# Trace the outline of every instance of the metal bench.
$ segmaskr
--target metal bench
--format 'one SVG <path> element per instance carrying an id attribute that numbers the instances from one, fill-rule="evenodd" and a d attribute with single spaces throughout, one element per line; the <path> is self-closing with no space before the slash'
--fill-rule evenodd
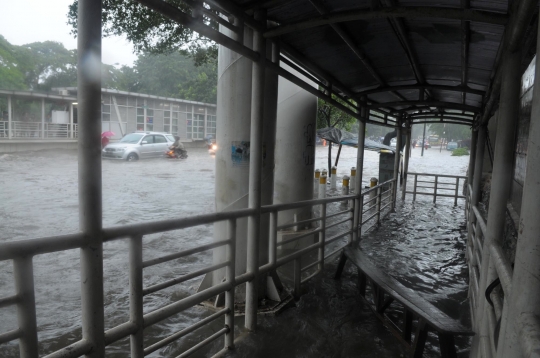
<path id="1" fill-rule="evenodd" d="M 464 327 L 441 311 L 423 298 L 416 292 L 404 286 L 395 279 L 386 274 L 376 267 L 362 251 L 348 247 L 342 253 L 335 278 L 339 279 L 348 258 L 358 269 L 358 284 L 361 296 L 372 310 L 410 352 L 410 357 L 422 357 L 429 329 L 437 333 L 442 357 L 447 358 L 457 357 L 454 341 L 454 336 L 470 336 L 475 334 L 470 330 Z M 403 318 L 400 327 L 384 313 L 393 301 L 401 303 L 404 308 Z M 366 287 L 369 282 L 372 288 L 373 300 L 368 300 L 366 296 Z M 417 319 L 414 341 L 412 343 L 413 318 Z"/>

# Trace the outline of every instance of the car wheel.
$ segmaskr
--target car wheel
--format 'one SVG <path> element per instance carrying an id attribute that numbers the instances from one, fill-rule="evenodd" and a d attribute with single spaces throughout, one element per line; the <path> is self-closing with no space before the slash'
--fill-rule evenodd
<path id="1" fill-rule="evenodd" d="M 127 156 L 126 160 L 130 162 L 133 161 L 137 161 L 138 159 L 138 158 L 137 154 L 133 153 L 131 153 Z"/>

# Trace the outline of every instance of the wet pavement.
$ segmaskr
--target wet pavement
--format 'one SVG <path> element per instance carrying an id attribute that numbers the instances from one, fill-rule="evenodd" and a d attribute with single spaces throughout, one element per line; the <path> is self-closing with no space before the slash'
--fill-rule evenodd
<path id="1" fill-rule="evenodd" d="M 248 336 L 238 348 L 235 357 L 259 357 L 398 357 L 404 352 L 395 339 L 367 309 L 357 295 L 353 270 L 348 267 L 341 281 L 333 281 L 334 267 L 330 264 L 322 277 L 305 285 L 303 295 L 296 306 L 275 317 L 261 317 L 258 332 Z M 442 200 L 434 205 L 429 197 L 419 197 L 414 204 L 407 200 L 385 223 L 384 230 L 378 230 L 363 238 L 362 248 L 371 254 L 374 261 L 407 286 L 416 290 L 452 317 L 467 323 L 468 314 L 463 232 L 458 229 L 464 225 L 463 203 L 454 208 L 452 199 Z M 131 163 L 111 161 L 103 161 L 103 207 L 105 227 L 214 212 L 214 159 L 203 150 L 190 150 L 190 157 L 185 161 L 158 159 Z M 29 153 L 0 155 L 0 202 L 0 241 L 18 240 L 76 232 L 78 227 L 77 190 L 77 153 L 62 151 L 43 151 Z M 45 354 L 80 339 L 80 300 L 79 253 L 77 249 L 64 252 L 39 256 L 34 259 L 40 348 L 40 354 Z M 106 323 L 108 328 L 126 321 L 128 314 L 127 241 L 123 240 L 104 244 Z M 212 241 L 212 225 L 207 225 L 144 237 L 144 260 Z M 465 173 L 469 157 L 450 157 L 449 152 L 430 149 L 420 158 L 420 148 L 415 148 L 410 163 L 410 171 L 461 175 Z M 161 265 L 145 270 L 145 286 L 205 267 L 212 261 L 211 253 L 201 253 L 192 257 L 175 261 L 173 265 Z M 146 330 L 149 344 L 190 325 L 212 313 L 201 307 L 195 307 Z M 195 279 L 145 298 L 145 313 L 194 293 L 201 279 Z M 198 331 L 186 339 L 154 353 L 151 357 L 170 357 L 193 345 L 210 332 Z M 0 298 L 13 293 L 12 263 L 0 262 Z M 349 173 L 350 167 L 356 165 L 356 148 L 343 148 L 339 165 L 338 176 Z M 378 153 L 365 152 L 364 186 L 378 172 Z M 16 316 L 12 309 L 2 308 L 0 312 L 0 333 L 17 327 Z M 128 351 L 128 341 L 124 340 L 107 349 L 107 357 L 125 357 Z M 0 357 L 18 357 L 17 344 L 0 345 Z M 317 167 L 326 167 L 326 147 L 317 149 Z M 464 357 L 468 342 L 457 342 Z M 431 355 L 437 356 L 436 345 L 430 344 Z M 217 343 L 209 350 L 215 352 L 222 343 Z M 207 352 L 202 351 L 198 356 L 208 356 Z M 219 325 L 208 329 L 218 330 Z"/>

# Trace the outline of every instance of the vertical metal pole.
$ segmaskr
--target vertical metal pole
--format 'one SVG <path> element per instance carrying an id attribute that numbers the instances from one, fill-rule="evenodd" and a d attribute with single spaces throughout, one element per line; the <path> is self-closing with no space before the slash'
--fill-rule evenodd
<path id="1" fill-rule="evenodd" d="M 527 162 L 526 171 L 527 175 L 524 182 L 519 229 L 512 283 L 512 292 L 508 293 L 508 304 L 503 309 L 501 331 L 499 346 L 498 357 L 512 357 L 521 355 L 518 324 L 522 313 L 526 312 L 538 316 L 540 312 L 538 302 L 540 295 L 540 255 L 538 249 L 538 241 L 540 230 L 540 221 L 537 216 L 540 211 L 540 183 L 537 178 L 540 171 L 540 152 L 537 141 L 540 136 L 540 91 L 535 91 L 533 95 L 531 114 L 531 121 L 529 129 Z M 540 38 L 537 37 L 536 69 L 540 69 Z M 536 72 L 534 82 L 535 88 L 540 88 L 540 73 Z M 537 31 L 540 33 L 540 25 Z M 538 347 L 534 348 L 538 351 Z"/>
<path id="2" fill-rule="evenodd" d="M 422 157 L 424 154 L 425 141 L 426 131 L 426 123 L 424 123 L 423 138 L 422 142 L 421 155 Z"/>
<path id="3" fill-rule="evenodd" d="M 44 139 L 45 137 L 45 100 L 46 99 L 42 98 L 41 103 L 41 138 Z"/>
<path id="4" fill-rule="evenodd" d="M 406 140 L 405 149 L 404 164 L 402 170 L 403 183 L 402 184 L 402 200 L 405 200 L 407 182 L 408 166 L 411 149 L 411 128 L 410 123 L 411 122 L 407 123 L 406 132 Z"/>
<path id="5" fill-rule="evenodd" d="M 8 139 L 11 139 L 12 137 L 12 129 L 13 131 L 12 124 L 12 100 L 11 96 L 8 96 Z"/>
<path id="6" fill-rule="evenodd" d="M 361 236 L 361 232 L 362 212 L 363 208 L 362 201 L 363 203 L 362 190 L 363 173 L 364 153 L 365 135 L 366 125 L 366 121 L 368 114 L 367 108 L 363 105 L 360 110 L 360 114 L 361 118 L 358 122 L 359 126 L 358 131 L 357 163 L 356 164 L 357 169 L 355 179 L 355 186 L 356 190 L 355 193 L 353 219 L 353 229 L 352 242 L 358 242 Z M 362 97 L 362 102 L 364 102 L 366 98 Z"/>
<path id="7" fill-rule="evenodd" d="M 381 187 L 378 187 L 377 190 L 377 196 L 376 205 L 377 217 L 376 215 L 377 221 L 377 225 L 380 225 L 381 211 L 381 199 L 382 201 L 381 194 Z"/>
<path id="8" fill-rule="evenodd" d="M 495 145 L 490 198 L 487 223 L 487 230 L 484 240 L 482 255 L 482 266 L 480 272 L 479 292 L 483 293 L 496 275 L 494 264 L 490 259 L 490 246 L 501 242 L 506 220 L 506 207 L 510 192 L 513 174 L 514 144 L 516 124 L 515 119 L 519 110 L 519 102 L 521 73 L 520 69 L 521 61 L 521 51 L 505 55 L 503 62 L 502 86 L 497 124 L 497 139 Z M 487 314 L 483 311 L 486 307 L 485 300 L 479 300 L 478 315 L 481 319 L 481 328 L 480 337 L 490 335 Z"/>
<path id="9" fill-rule="evenodd" d="M 277 244 L 277 232 L 278 216 L 278 212 L 276 211 L 272 211 L 271 213 L 270 211 L 270 216 L 269 231 L 270 229 L 269 238 L 269 263 L 273 265 L 276 263 L 277 255 L 276 242 Z"/>
<path id="10" fill-rule="evenodd" d="M 478 130 L 475 158 L 474 174 L 473 176 L 472 183 L 471 204 L 471 208 L 477 205 L 479 201 L 480 197 L 480 186 L 482 178 L 483 171 L 483 167 L 484 153 L 486 145 L 487 127 L 482 125 Z"/>
<path id="11" fill-rule="evenodd" d="M 433 199 L 433 203 L 436 203 L 437 192 L 438 184 L 438 176 L 436 175 L 435 174 L 434 190 Z"/>
<path id="12" fill-rule="evenodd" d="M 251 120 L 250 149 L 249 192 L 249 208 L 253 208 L 257 209 L 257 213 L 248 218 L 247 245 L 247 272 L 251 272 L 255 275 L 253 280 L 247 282 L 246 291 L 245 327 L 249 330 L 254 331 L 256 327 L 258 302 L 258 284 L 260 221 L 261 193 L 262 159 L 262 147 L 264 103 L 266 48 L 266 43 L 261 31 L 254 31 L 253 38 L 253 48 L 260 56 L 259 62 L 253 62 L 252 79 Z M 261 22 L 265 22 L 266 14 L 262 9 L 255 12 L 255 19 Z"/>
<path id="13" fill-rule="evenodd" d="M 74 116 L 73 103 L 70 103 L 70 138 L 73 138 L 74 136 Z"/>
<path id="14" fill-rule="evenodd" d="M 228 225 L 229 233 L 228 238 L 229 242 L 227 246 L 226 257 L 228 264 L 226 270 L 226 281 L 232 284 L 232 288 L 225 293 L 225 303 L 226 307 L 229 311 L 225 317 L 225 325 L 230 329 L 225 335 L 225 347 L 229 349 L 234 349 L 234 326 L 235 328 L 234 319 L 235 281 L 236 240 L 236 219 L 230 219 Z"/>
<path id="15" fill-rule="evenodd" d="M 457 204 L 458 195 L 459 183 L 459 178 L 456 178 L 456 184 L 455 184 L 456 186 L 455 191 L 454 206 L 458 205 Z"/>
<path id="16" fill-rule="evenodd" d="M 143 255 L 142 236 L 135 236 L 130 239 L 129 253 L 130 267 L 130 321 L 137 326 L 137 331 L 130 336 L 131 357 L 135 358 L 144 357 L 144 338 L 143 333 L 144 329 L 143 308 Z"/>
<path id="17" fill-rule="evenodd" d="M 87 244 L 81 248 L 82 337 L 92 345 L 92 351 L 85 356 L 93 358 L 105 357 L 104 326 L 103 255 L 102 222 L 101 134 L 100 110 L 101 106 L 101 22 L 102 6 L 101 1 L 89 0 L 79 0 L 78 7 L 78 60 L 79 134 L 78 149 L 79 197 L 79 222 L 80 230 L 87 236 Z"/>
<path id="18" fill-rule="evenodd" d="M 473 130 L 472 133 L 471 141 L 470 156 L 468 170 L 468 175 L 466 191 L 468 194 L 468 185 L 472 185 L 474 174 L 476 155 L 477 146 L 478 138 L 478 130 Z"/>
<path id="19" fill-rule="evenodd" d="M 320 226 L 321 231 L 319 234 L 319 242 L 320 246 L 318 252 L 318 259 L 320 262 L 318 266 L 318 269 L 322 275 L 322 273 L 324 268 L 324 258 L 325 248 L 326 226 L 326 217 L 327 205 L 328 204 L 324 203 L 321 206 L 321 228 Z"/>
<path id="20" fill-rule="evenodd" d="M 413 201 L 417 200 L 416 199 L 417 185 L 417 179 L 418 175 L 416 174 L 415 173 L 414 182 L 413 197 Z"/>
<path id="21" fill-rule="evenodd" d="M 391 193 L 392 197 L 392 203 L 391 207 L 393 212 L 395 210 L 397 194 L 398 189 L 399 185 L 399 168 L 401 159 L 400 154 L 402 142 L 401 137 L 402 127 L 401 129 L 402 124 L 402 120 L 398 119 L 397 127 L 396 128 L 397 132 L 396 147 L 393 178 L 396 180 L 393 184 L 393 189 Z"/>
<path id="22" fill-rule="evenodd" d="M 13 263 L 14 267 L 14 275 L 15 279 L 16 293 L 19 298 L 17 305 L 17 309 L 19 329 L 23 332 L 19 340 L 20 352 L 20 358 L 38 358 L 38 346 L 37 329 L 33 270 L 32 257 L 23 257 L 15 259 Z"/>

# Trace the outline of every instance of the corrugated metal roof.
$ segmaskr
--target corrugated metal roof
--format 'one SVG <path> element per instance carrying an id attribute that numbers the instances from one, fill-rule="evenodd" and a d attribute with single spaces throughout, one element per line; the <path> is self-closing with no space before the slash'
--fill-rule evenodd
<path id="1" fill-rule="evenodd" d="M 466 85 L 478 90 L 487 91 L 493 73 L 493 69 L 504 31 L 504 26 L 485 22 L 463 22 L 459 19 L 445 18 L 431 18 L 418 16 L 397 19 L 381 18 L 355 20 L 333 24 L 348 35 L 361 56 L 357 55 L 331 25 L 321 25 L 280 35 L 279 39 L 296 50 L 304 57 L 355 93 L 381 86 L 412 85 L 419 84 L 417 77 L 424 80 L 425 84 L 453 86 L 461 86 L 463 74 L 462 64 L 464 29 L 469 31 L 466 61 Z M 303 0 L 277 1 L 261 1 L 268 10 L 268 19 L 282 26 L 289 25 L 342 12 L 370 11 L 375 3 L 375 9 L 391 5 L 401 7 L 431 7 L 461 9 L 462 0 L 381 0 L 376 2 L 369 0 Z M 368 94 L 368 100 L 379 102 L 396 102 L 401 98 L 408 101 L 419 100 L 419 89 L 398 90 L 399 94 L 387 92 Z M 469 0 L 470 9 L 486 11 L 498 15 L 507 14 L 508 0 Z M 429 100 L 459 104 L 463 103 L 462 93 L 445 90 L 431 89 Z M 482 107 L 482 95 L 467 93 L 464 104 L 476 107 Z M 235 0 L 239 6 L 254 2 L 247 0 Z M 399 31 L 405 34 L 405 38 L 400 38 Z M 415 75 L 413 61 L 417 61 Z M 408 52 L 406 43 L 413 52 Z"/>

